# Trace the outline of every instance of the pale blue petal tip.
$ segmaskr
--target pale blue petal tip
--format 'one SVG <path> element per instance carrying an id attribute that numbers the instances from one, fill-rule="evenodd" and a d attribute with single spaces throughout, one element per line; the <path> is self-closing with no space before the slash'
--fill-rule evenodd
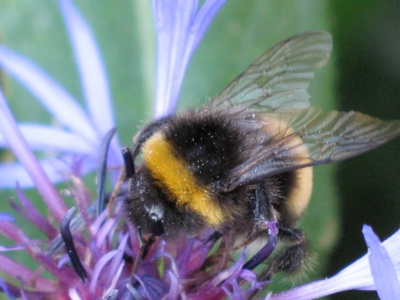
<path id="1" fill-rule="evenodd" d="M 71 1 L 67 0 L 61 0 L 60 6 L 67 28 L 75 55 L 83 89 L 86 103 L 92 120 L 97 128 L 100 135 L 104 135 L 109 129 L 115 127 L 109 87 L 105 69 L 101 56 L 92 32 L 89 26 Z"/>
<path id="2" fill-rule="evenodd" d="M 184 76 L 190 59 L 218 11 L 226 1 L 218 0 L 206 0 L 198 11 L 198 1 L 172 1 L 172 3 L 159 0 L 153 0 L 158 41 L 157 62 L 156 97 L 155 102 L 155 118 L 159 118 L 171 114 L 175 109 L 179 96 Z"/>
<path id="3" fill-rule="evenodd" d="M 369 262 L 371 271 L 374 281 L 375 286 L 380 299 L 400 299 L 400 287 L 395 268 L 386 249 L 381 243 L 379 239 L 375 234 L 370 226 L 364 224 L 363 228 L 363 232 L 364 238 L 369 249 Z"/>

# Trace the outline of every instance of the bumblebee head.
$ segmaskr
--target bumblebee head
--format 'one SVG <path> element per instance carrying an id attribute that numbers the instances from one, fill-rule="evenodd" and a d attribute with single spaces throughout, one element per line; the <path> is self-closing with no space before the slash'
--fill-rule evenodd
<path id="1" fill-rule="evenodd" d="M 129 216 L 133 223 L 140 231 L 142 236 L 148 235 L 157 236 L 163 236 L 166 234 L 164 226 L 165 221 L 166 209 L 165 205 L 159 194 L 158 189 L 154 186 L 152 178 L 147 174 L 146 170 L 139 170 L 130 180 L 129 194 L 125 202 Z"/>

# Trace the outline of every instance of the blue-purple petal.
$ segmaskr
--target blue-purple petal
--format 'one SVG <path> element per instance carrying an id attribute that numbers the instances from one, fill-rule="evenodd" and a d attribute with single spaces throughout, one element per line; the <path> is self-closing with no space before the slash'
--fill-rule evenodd
<path id="1" fill-rule="evenodd" d="M 12 296 L 10 292 L 6 283 L 0 275 L 0 287 L 2 291 L 9 299 L 13 299 L 16 298 Z"/>
<path id="2" fill-rule="evenodd" d="M 37 151 L 54 151 L 66 153 L 70 153 L 89 154 L 95 152 L 97 149 L 97 145 L 93 145 L 91 144 L 81 136 L 66 131 L 60 128 L 37 124 L 23 124 L 19 123 L 19 128 L 26 141 L 31 149 Z M 6 147 L 7 143 L 3 135 L 0 132 L 0 147 Z"/>
<path id="3" fill-rule="evenodd" d="M 174 31 L 174 21 L 179 15 L 175 16 L 178 0 L 167 1 L 160 0 L 153 0 L 153 6 L 154 16 L 156 25 L 157 35 L 157 67 L 156 88 L 155 111 L 155 117 L 157 118 L 169 114 L 175 107 L 177 99 L 174 99 L 172 93 L 174 81 L 173 81 L 175 70 L 174 60 L 176 49 L 180 48 L 173 45 L 176 44 L 175 36 L 181 33 Z M 188 5 L 193 1 L 187 1 Z"/>
<path id="4" fill-rule="evenodd" d="M 173 113 L 179 96 L 185 72 L 190 59 L 200 41 L 204 35 L 214 17 L 224 2 L 220 0 L 207 0 L 197 14 L 198 1 L 175 0 L 171 1 L 159 0 L 153 0 L 153 7 L 157 32 L 157 75 L 156 82 L 155 119 Z"/>
<path id="5" fill-rule="evenodd" d="M 60 157 L 44 159 L 40 160 L 41 167 L 45 171 L 46 175 L 51 182 L 59 182 L 67 180 L 69 174 L 73 173 L 74 163 L 80 163 L 80 159 L 78 156 L 70 155 L 65 155 Z M 25 167 L 18 163 L 4 163 L 0 165 L 0 179 L 1 177 L 0 186 L 2 188 L 15 188 L 17 181 L 21 187 L 32 187 L 34 183 L 28 174 Z M 82 174 L 86 174 L 96 169 L 97 165 L 97 162 L 95 158 L 86 158 L 81 164 L 80 170 Z"/>
<path id="6" fill-rule="evenodd" d="M 17 80 L 38 99 L 43 106 L 51 113 L 56 120 L 73 131 L 79 134 L 92 143 L 99 143 L 100 139 L 90 122 L 88 117 L 77 102 L 59 85 L 42 70 L 30 61 L 19 55 L 1 46 L 0 47 L 0 66 Z"/>
<path id="7" fill-rule="evenodd" d="M 364 290 L 376 290 L 374 279 L 371 273 L 371 268 L 368 259 L 368 253 L 351 264 L 334 276 L 330 278 L 313 282 L 300 287 L 273 295 L 272 295 L 271 299 L 276 300 L 284 300 L 297 299 L 301 300 L 310 299 L 314 299 L 326 296 L 343 291 L 355 289 Z M 386 251 L 390 254 L 391 260 L 396 267 L 397 270 L 400 262 L 400 229 L 398 231 L 382 243 Z"/>
<path id="8" fill-rule="evenodd" d="M 214 286 L 220 285 L 221 283 L 226 284 L 225 280 L 226 281 L 233 280 L 231 279 L 236 280 L 239 275 L 241 271 L 243 266 L 246 253 L 246 250 L 244 250 L 238 260 L 229 268 L 220 272 L 213 280 L 214 284 Z"/>
<path id="9" fill-rule="evenodd" d="M 154 277 L 145 275 L 140 277 L 135 275 L 134 276 L 140 285 L 137 289 L 131 286 L 130 284 L 126 286 L 131 294 L 129 298 L 122 298 L 125 299 L 149 299 L 153 300 L 159 299 L 163 299 L 163 297 L 167 292 L 167 288 L 164 282 Z"/>
<path id="10" fill-rule="evenodd" d="M 235 279 L 231 281 L 229 281 L 229 285 L 230 284 L 233 291 L 231 293 L 226 285 L 225 284 L 222 288 L 228 297 L 228 299 L 235 300 L 246 300 L 248 297 L 245 296 L 245 293 L 242 288 Z"/>
<path id="11" fill-rule="evenodd" d="M 206 0 L 200 10 L 193 25 L 193 29 L 192 31 L 196 33 L 191 35 L 192 43 L 191 47 L 192 49 L 192 54 L 196 48 L 206 32 L 211 23 L 220 9 L 225 4 L 226 0 Z"/>
<path id="12" fill-rule="evenodd" d="M 113 278 L 117 273 L 122 261 L 123 261 L 124 250 L 128 240 L 129 236 L 128 234 L 125 234 L 121 241 L 120 242 L 118 248 L 119 252 L 114 256 L 111 262 L 110 266 L 108 270 L 109 270 L 108 278 L 107 278 L 109 283 L 111 284 Z"/>
<path id="13" fill-rule="evenodd" d="M 65 204 L 45 173 L 27 144 L 18 128 L 18 126 L 15 121 L 1 92 L 0 93 L 0 130 L 6 139 L 10 147 L 21 163 L 27 171 L 49 209 L 56 219 L 57 221 L 61 221 L 66 211 L 66 207 Z"/>
<path id="14" fill-rule="evenodd" d="M 89 27 L 76 8 L 70 0 L 60 0 L 59 2 L 75 55 L 80 76 L 83 90 L 91 119 L 97 129 L 99 134 L 102 136 L 109 130 L 115 126 L 108 82 L 105 70 L 99 51 Z"/>
<path id="15" fill-rule="evenodd" d="M 370 226 L 364 224 L 363 229 L 363 233 L 366 243 L 369 248 L 369 262 L 372 276 L 373 276 L 375 287 L 380 299 L 384 300 L 389 299 L 400 299 L 400 287 L 395 268 L 386 249 L 382 246 L 380 240 L 375 234 Z"/>
<path id="16" fill-rule="evenodd" d="M 170 281 L 170 287 L 168 297 L 168 299 L 179 299 L 180 292 L 180 288 L 179 281 L 175 273 L 168 269 L 166 273 L 168 274 Z"/>
<path id="17" fill-rule="evenodd" d="M 0 212 L 0 222 L 3 221 L 13 222 L 15 221 L 13 217 L 13 216 L 8 213 L 4 212 Z"/>
<path id="18" fill-rule="evenodd" d="M 45 235 L 50 239 L 52 239 L 57 236 L 59 232 L 58 228 L 54 227 L 52 223 L 39 212 L 22 190 L 17 183 L 16 190 L 17 198 L 19 201 L 19 205 L 11 199 L 9 201 L 10 206 L 23 217 L 34 226 L 36 227 Z"/>
<path id="19" fill-rule="evenodd" d="M 107 263 L 115 256 L 121 251 L 117 249 L 114 250 L 110 251 L 102 256 L 96 263 L 92 273 L 91 278 L 89 289 L 92 293 L 94 293 L 97 285 L 98 284 L 98 280 L 100 276 L 102 271 Z"/>

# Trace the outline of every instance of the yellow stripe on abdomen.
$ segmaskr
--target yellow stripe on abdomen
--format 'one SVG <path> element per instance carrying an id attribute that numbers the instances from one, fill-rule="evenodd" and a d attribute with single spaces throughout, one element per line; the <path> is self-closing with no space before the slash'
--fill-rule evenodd
<path id="1" fill-rule="evenodd" d="M 187 167 L 186 163 L 175 156 L 172 147 L 165 138 L 162 133 L 156 133 L 143 144 L 143 158 L 145 166 L 151 171 L 153 178 L 159 182 L 161 187 L 165 188 L 166 191 L 179 208 L 184 209 L 186 205 L 191 211 L 203 216 L 208 224 L 216 227 L 224 221 L 224 214 L 220 207 L 211 193 L 206 187 L 199 185 L 196 179 Z"/>

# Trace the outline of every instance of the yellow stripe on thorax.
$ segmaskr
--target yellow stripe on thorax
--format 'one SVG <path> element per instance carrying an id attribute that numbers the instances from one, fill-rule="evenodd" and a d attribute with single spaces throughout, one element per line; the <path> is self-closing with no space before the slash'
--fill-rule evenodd
<path id="1" fill-rule="evenodd" d="M 160 182 L 162 187 L 165 187 L 171 198 L 175 201 L 177 206 L 183 210 L 187 205 L 190 210 L 204 217 L 208 224 L 212 226 L 218 226 L 224 221 L 224 214 L 219 205 L 217 204 L 215 199 L 207 188 L 198 184 L 194 176 L 190 171 L 184 161 L 180 160 L 174 155 L 172 147 L 166 140 L 163 134 L 157 132 L 143 144 L 143 159 L 146 167 L 151 171 L 153 178 Z"/>

